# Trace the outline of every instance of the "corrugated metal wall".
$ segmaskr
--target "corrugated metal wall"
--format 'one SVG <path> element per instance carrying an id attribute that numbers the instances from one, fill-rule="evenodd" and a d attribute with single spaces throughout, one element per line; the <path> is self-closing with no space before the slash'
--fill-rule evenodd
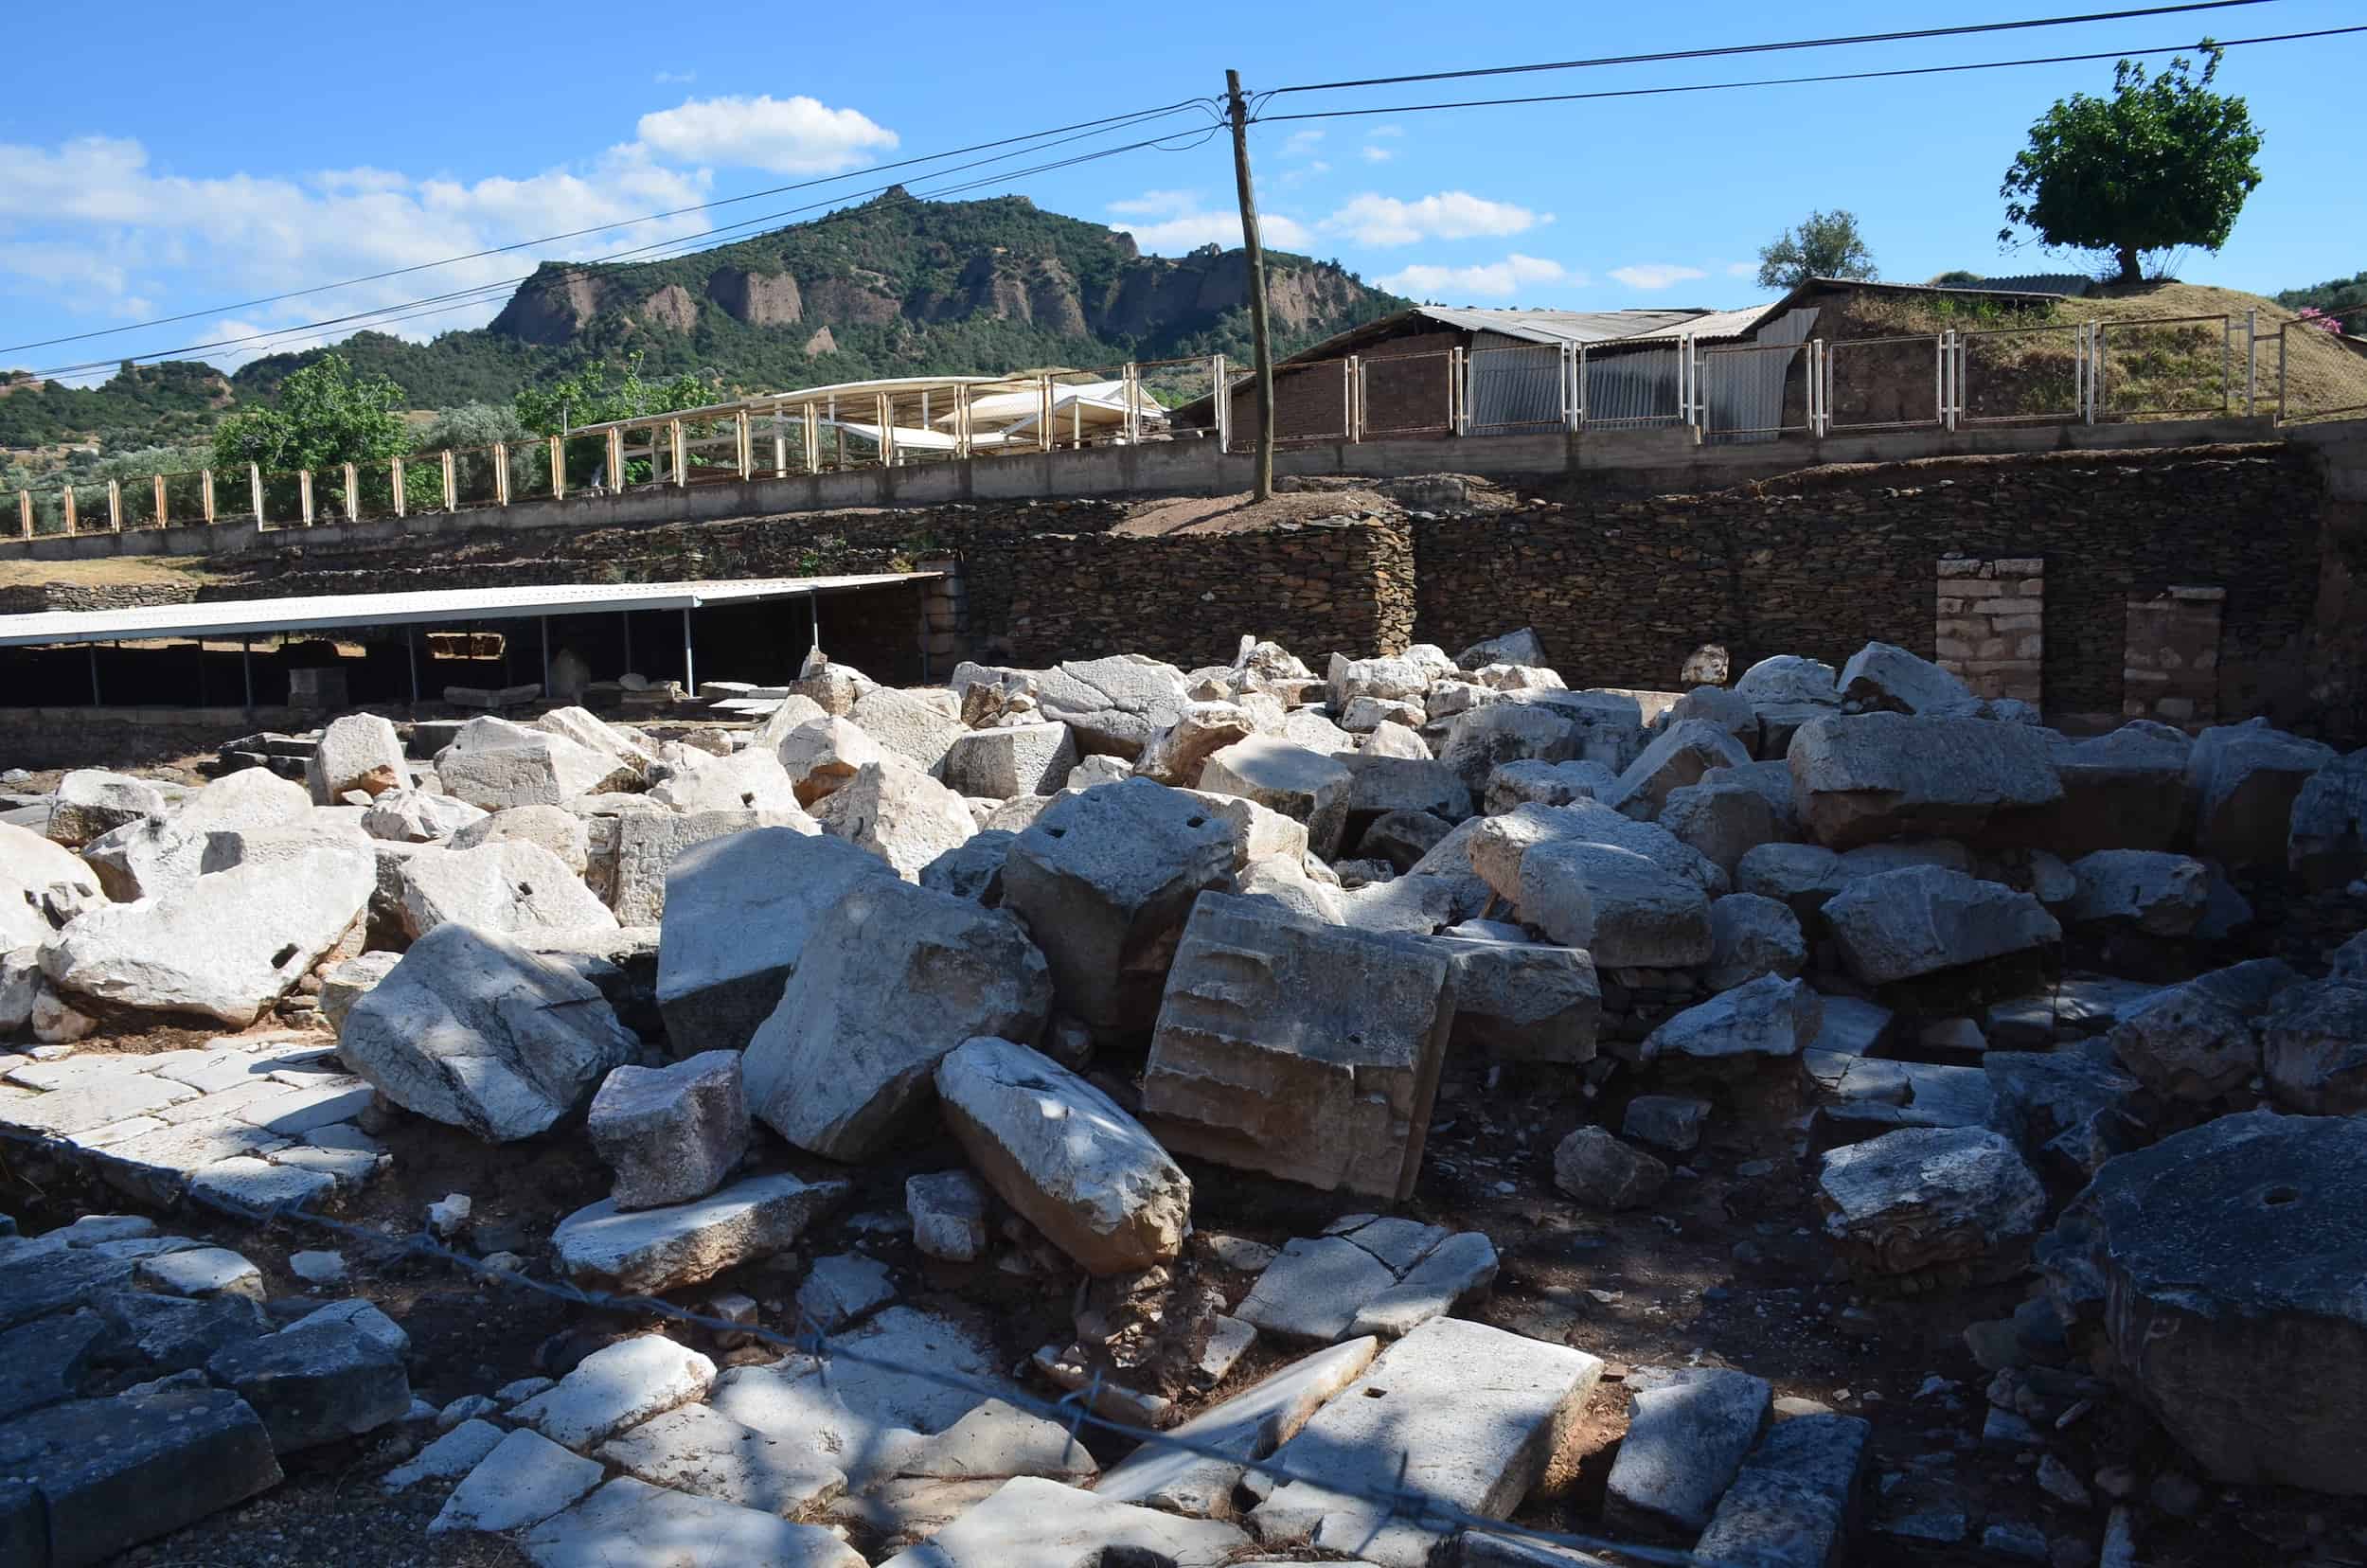
<path id="1" fill-rule="evenodd" d="M 1562 401 L 1563 360 L 1560 346 L 1533 344 L 1493 333 L 1474 333 L 1468 363 L 1469 435 L 1503 434 L 1523 429 L 1562 428 L 1565 419 Z"/>
<path id="2" fill-rule="evenodd" d="M 1808 338 L 1818 313 L 1813 306 L 1795 309 L 1757 330 L 1753 346 L 1706 351 L 1702 356 L 1702 383 L 1699 393 L 1705 406 L 1704 440 L 1729 443 L 1773 439 L 1783 423 L 1786 385 L 1792 367 L 1802 360 L 1797 347 Z M 1790 351 L 1765 346 L 1790 345 Z"/>

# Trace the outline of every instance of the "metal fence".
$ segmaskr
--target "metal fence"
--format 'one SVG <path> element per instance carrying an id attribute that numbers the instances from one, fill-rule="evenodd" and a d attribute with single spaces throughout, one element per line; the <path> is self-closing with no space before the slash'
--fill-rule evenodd
<path id="1" fill-rule="evenodd" d="M 1708 346 L 1685 336 L 1590 345 L 1516 344 L 1284 364 L 1274 372 L 1277 446 L 1394 438 L 1689 429 L 1705 444 L 2018 422 L 2086 422 L 2272 410 L 2279 423 L 2367 414 L 2367 305 L 2259 330 L 2257 312 L 1977 330 L 1857 339 L 1769 341 L 1773 332 L 1808 330 L 1806 312 L 1770 327 L 1754 343 Z M 426 453 L 309 472 L 222 470 L 73 483 L 0 502 L 0 538 L 248 522 L 272 530 L 615 492 L 1210 437 L 1231 452 L 1247 451 L 1257 436 L 1249 373 L 1217 355 L 993 378 L 925 379 L 778 394 L 461 451 Z"/>

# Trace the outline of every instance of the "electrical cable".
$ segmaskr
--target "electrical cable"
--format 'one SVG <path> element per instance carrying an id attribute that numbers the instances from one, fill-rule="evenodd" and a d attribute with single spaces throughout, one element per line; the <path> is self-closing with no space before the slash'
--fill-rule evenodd
<path id="1" fill-rule="evenodd" d="M 2054 17 L 1736 45 L 1717 46 L 1555 62 L 1525 63 L 1294 85 L 1270 89 L 1270 94 L 1327 91 L 1450 80 L 1701 59 L 1880 43 L 1925 40 L 2225 9 L 2269 3 L 2275 0 L 2193 0 L 2189 3 Z"/>
<path id="2" fill-rule="evenodd" d="M 1257 123 L 1274 123 L 1488 107 L 1656 97 L 1765 87 L 1922 77 L 2027 66 L 2084 62 L 2177 52 L 2203 47 L 2198 41 L 2148 48 L 2127 48 L 2075 54 L 1918 67 L 1905 67 L 1787 78 L 1754 79 L 1717 82 L 1320 111 L 1264 116 Z M 2367 24 L 2349 27 L 2209 42 L 2214 49 L 2367 33 Z"/>

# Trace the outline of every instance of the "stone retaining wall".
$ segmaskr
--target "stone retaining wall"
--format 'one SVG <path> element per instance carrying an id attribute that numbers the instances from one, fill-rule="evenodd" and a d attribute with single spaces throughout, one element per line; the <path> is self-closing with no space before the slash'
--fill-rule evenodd
<path id="1" fill-rule="evenodd" d="M 1936 656 L 1935 563 L 1949 556 L 2041 560 L 2046 586 L 2041 705 L 2051 721 L 2122 714 L 2127 600 L 2181 584 L 2226 588 L 2216 711 L 2236 717 L 2307 699 L 2304 668 L 2320 565 L 2323 485 L 2307 455 L 2281 446 L 2256 446 L 1927 461 L 1872 469 L 1825 469 L 1716 493 L 1635 499 L 1573 496 L 1497 516 L 1427 519 L 1415 524 L 1420 639 L 1452 649 L 1510 627 L 1532 623 L 1572 686 L 1666 686 L 1699 643 L 1723 642 L 1737 672 L 1768 654 L 1797 651 L 1839 664 L 1874 638 Z"/>
<path id="2" fill-rule="evenodd" d="M 191 602 L 200 596 L 196 583 L 152 583 L 104 585 L 49 581 L 41 583 L 0 586 L 0 615 L 31 614 L 51 611 L 94 611 Z"/>

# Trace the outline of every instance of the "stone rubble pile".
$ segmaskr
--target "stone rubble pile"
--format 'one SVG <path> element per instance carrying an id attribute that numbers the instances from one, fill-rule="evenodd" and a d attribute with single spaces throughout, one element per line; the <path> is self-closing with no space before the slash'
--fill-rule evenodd
<path id="1" fill-rule="evenodd" d="M 618 1337 L 536 1381 L 446 1407 L 383 1486 L 449 1488 L 432 1531 L 507 1531 L 540 1564 L 655 1560 L 695 1538 L 701 1559 L 927 1568 L 1037 1562 L 1243 1562 L 1250 1548 L 1379 1564 L 1561 1561 L 1376 1504 L 1400 1479 L 1476 1515 L 1509 1517 L 1545 1478 L 1606 1373 L 1596 1355 L 1467 1318 L 1500 1276 L 1488 1235 L 1362 1211 L 1272 1247 L 1194 1229 L 1208 1182 L 1272 1178 L 1376 1209 L 1414 1198 L 1451 1062 L 1584 1109 L 1582 1126 L 1514 1166 L 1544 1203 L 1594 1216 L 1652 1205 L 1739 1105 L 1790 1118 L 1825 1267 L 1874 1298 L 2040 1278 L 2028 1335 L 2060 1348 L 1991 1400 L 2007 1429 L 2071 1387 L 2144 1411 L 2211 1480 L 2367 1491 L 2367 1337 L 2353 1207 L 2367 1146 L 2367 958 L 2213 960 L 2251 918 L 2232 875 L 2339 890 L 2367 874 L 2367 761 L 2252 722 L 2186 735 L 2148 722 L 2073 740 L 1902 649 L 1873 643 L 1841 668 L 1787 655 L 1681 695 L 1571 688 L 1526 630 L 1472 647 L 1308 663 L 1247 636 L 1232 665 L 1187 670 L 1128 654 L 1032 670 L 963 664 L 945 691 L 900 691 L 819 660 L 733 729 L 664 739 L 576 709 L 410 728 L 359 713 L 188 792 L 87 769 L 57 785 L 44 832 L 0 825 L 0 1029 L 32 1047 L 0 1065 L 0 1124 L 59 1140 L 92 1175 L 143 1203 L 341 1204 L 386 1168 L 384 1140 L 417 1120 L 522 1151 L 577 1139 L 609 1174 L 545 1236 L 501 1231 L 454 1193 L 428 1224 L 502 1267 L 685 1304 L 750 1327 L 826 1328 L 880 1360 L 840 1363 L 658 1330 Z M 360 1299 L 277 1322 L 255 1263 L 133 1220 L 88 1219 L 48 1237 L 0 1239 L 0 1343 L 17 1350 L 0 1414 L 0 1534 L 49 1563 L 87 1563 L 274 1486 L 291 1452 L 417 1426 L 400 1330 Z M 1866 1504 L 1868 1421 L 1776 1401 L 1759 1376 L 1697 1366 L 1620 1369 L 1631 1408 L 1604 1517 L 1736 1563 L 1836 1563 Z M 1074 1327 L 1013 1369 L 985 1323 L 908 1291 L 866 1247 L 807 1259 L 821 1235 L 906 1234 L 931 1267 L 1074 1284 Z M 1143 1450 L 1112 1466 L 1019 1404 L 1048 1385 L 1129 1421 L 1178 1427 L 1220 1456 Z M 919 1150 L 896 1215 L 848 1215 L 869 1167 Z M 147 1055 L 98 1050 L 116 1035 L 250 1030 Z M 802 1269 L 793 1313 L 735 1282 Z M 303 1252 L 287 1268 L 316 1285 L 347 1278 L 343 1256 Z M 898 1361 L 961 1376 L 958 1389 L 892 1370 Z"/>

